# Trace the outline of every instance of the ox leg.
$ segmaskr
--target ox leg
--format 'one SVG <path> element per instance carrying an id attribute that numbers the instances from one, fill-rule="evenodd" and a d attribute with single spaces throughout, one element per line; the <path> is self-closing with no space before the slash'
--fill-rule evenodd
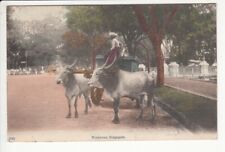
<path id="1" fill-rule="evenodd" d="M 87 114 L 88 114 L 88 106 L 90 106 L 91 102 L 90 104 L 90 100 L 87 94 L 83 94 L 85 101 L 85 109 L 84 113 Z"/>
<path id="2" fill-rule="evenodd" d="M 145 105 L 145 95 L 141 95 L 140 98 L 140 112 L 138 118 L 137 116 L 137 120 L 142 120 L 143 118 L 143 113 Z"/>
<path id="3" fill-rule="evenodd" d="M 92 107 L 91 101 L 89 96 L 90 92 L 89 92 L 86 94 L 87 98 L 87 103 L 90 108 Z"/>
<path id="4" fill-rule="evenodd" d="M 84 93 L 86 95 L 87 99 L 87 103 L 90 108 L 92 107 L 92 105 L 91 100 L 89 96 L 91 93 L 92 92 L 88 91 Z M 85 100 L 85 102 L 86 102 L 86 101 Z"/>
<path id="5" fill-rule="evenodd" d="M 67 99 L 68 103 L 68 115 L 67 113 L 66 118 L 71 118 L 71 101 L 68 97 Z"/>
<path id="6" fill-rule="evenodd" d="M 135 108 L 139 109 L 140 108 L 140 104 L 139 99 L 136 99 L 136 103 Z"/>
<path id="7" fill-rule="evenodd" d="M 116 99 L 114 99 L 113 106 L 114 112 L 114 116 L 112 122 L 116 124 L 119 124 L 120 122 L 118 112 L 119 114 L 119 109 L 120 99 L 118 98 Z"/>
<path id="8" fill-rule="evenodd" d="M 154 121 L 156 114 L 156 109 L 154 101 L 154 96 L 152 96 L 151 101 L 151 107 L 152 115 L 151 120 Z"/>
<path id="9" fill-rule="evenodd" d="M 77 105 L 78 97 L 76 97 L 75 100 L 74 104 L 75 112 L 75 116 L 74 114 L 75 118 L 76 118 L 80 117 L 78 116 Z"/>
<path id="10" fill-rule="evenodd" d="M 88 98 L 88 104 L 91 109 L 92 106 L 91 101 L 89 97 Z"/>

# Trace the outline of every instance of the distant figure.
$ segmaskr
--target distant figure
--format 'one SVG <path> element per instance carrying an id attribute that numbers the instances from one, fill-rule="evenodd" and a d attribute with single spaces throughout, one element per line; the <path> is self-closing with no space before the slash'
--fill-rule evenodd
<path id="1" fill-rule="evenodd" d="M 129 56 L 129 53 L 127 48 L 123 48 L 121 52 L 121 55 L 119 56 L 125 57 Z"/>
<path id="2" fill-rule="evenodd" d="M 140 71 L 146 71 L 146 66 L 143 64 L 139 64 L 138 67 Z"/>
<path id="3" fill-rule="evenodd" d="M 117 60 L 120 55 L 120 49 L 122 45 L 121 41 L 120 43 L 118 39 L 117 40 L 118 34 L 113 32 L 110 32 L 109 35 L 109 37 L 111 41 L 111 47 L 110 51 L 106 54 L 105 58 L 106 58 L 105 64 L 106 66 L 111 64 L 114 60 Z"/>
<path id="4" fill-rule="evenodd" d="M 35 70 L 35 75 L 39 74 L 38 73 L 37 69 L 35 67 L 34 72 Z"/>
<path id="5" fill-rule="evenodd" d="M 155 86 L 156 86 L 157 80 L 157 72 L 155 70 L 151 70 L 153 71 L 150 71 L 149 75 L 153 78 L 154 82 L 153 80 Z"/>

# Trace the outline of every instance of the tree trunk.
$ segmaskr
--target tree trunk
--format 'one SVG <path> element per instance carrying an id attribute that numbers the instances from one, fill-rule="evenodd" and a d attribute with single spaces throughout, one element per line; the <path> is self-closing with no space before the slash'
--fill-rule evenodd
<path id="1" fill-rule="evenodd" d="M 148 37 L 151 41 L 156 52 L 157 64 L 157 85 L 160 86 L 164 84 L 164 62 L 163 55 L 161 51 L 162 35 L 159 31 L 160 31 L 158 28 L 158 22 L 154 12 L 152 15 L 153 19 L 151 28 L 149 27 L 142 11 L 139 6 L 133 6 L 134 10 L 140 25 L 141 26 L 143 31 L 147 34 Z"/>
<path id="2" fill-rule="evenodd" d="M 156 37 L 155 44 L 154 44 L 156 52 L 157 64 L 157 84 L 158 86 L 162 86 L 164 83 L 164 58 L 162 53 L 161 46 L 162 40 L 158 34 L 154 37 Z"/>
<path id="3" fill-rule="evenodd" d="M 146 51 L 147 55 L 146 60 L 147 68 L 148 74 L 150 71 L 150 52 L 149 54 L 150 49 L 149 51 L 147 47 L 146 48 L 144 44 L 140 43 L 140 44 Z"/>
<path id="4" fill-rule="evenodd" d="M 92 60 L 91 58 L 92 64 L 92 70 L 96 69 L 95 68 L 96 62 L 96 50 L 94 48 L 92 51 Z"/>
<path id="5" fill-rule="evenodd" d="M 150 71 L 150 55 L 149 50 L 146 50 L 147 54 L 147 68 L 149 74 Z"/>

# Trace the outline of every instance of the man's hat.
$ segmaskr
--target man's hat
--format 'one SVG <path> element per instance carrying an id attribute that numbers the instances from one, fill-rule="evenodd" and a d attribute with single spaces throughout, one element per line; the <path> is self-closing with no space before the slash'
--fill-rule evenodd
<path id="1" fill-rule="evenodd" d="M 112 37 L 113 38 L 118 36 L 118 34 L 114 32 L 109 32 L 109 37 Z"/>

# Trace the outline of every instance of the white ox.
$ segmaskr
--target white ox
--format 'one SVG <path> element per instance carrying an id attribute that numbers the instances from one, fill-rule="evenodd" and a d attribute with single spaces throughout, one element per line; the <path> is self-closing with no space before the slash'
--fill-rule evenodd
<path id="1" fill-rule="evenodd" d="M 66 117 L 66 118 L 70 118 L 71 116 L 71 105 L 74 105 L 75 111 L 75 118 L 78 118 L 77 104 L 78 96 L 79 98 L 82 94 L 84 96 L 85 102 L 85 114 L 89 113 L 88 112 L 88 106 L 91 107 L 91 103 L 89 97 L 90 87 L 88 86 L 88 82 L 89 80 L 82 75 L 84 74 L 74 74 L 73 70 L 72 70 L 76 63 L 76 61 L 70 66 L 68 66 L 62 70 L 62 71 L 59 75 L 56 81 L 58 85 L 59 84 L 63 84 L 63 85 L 65 89 L 65 95 L 67 99 L 68 103 L 68 113 Z"/>
<path id="2" fill-rule="evenodd" d="M 116 61 L 114 60 L 112 64 L 107 66 L 105 65 L 99 68 L 94 71 L 92 77 L 89 82 L 89 85 L 93 87 L 104 88 L 107 93 L 112 97 L 114 101 L 113 104 L 114 113 L 114 117 L 112 121 L 117 124 L 120 122 L 118 114 L 119 112 L 120 97 L 128 97 L 132 99 L 136 99 L 139 101 L 141 108 L 140 115 L 139 113 L 138 119 L 141 119 L 143 114 L 143 108 L 144 110 L 146 100 L 151 103 L 152 113 L 152 119 L 154 119 L 155 115 L 155 108 L 153 92 L 154 84 L 154 80 L 151 75 L 143 71 L 135 72 L 127 72 L 122 70 L 118 68 Z"/>

